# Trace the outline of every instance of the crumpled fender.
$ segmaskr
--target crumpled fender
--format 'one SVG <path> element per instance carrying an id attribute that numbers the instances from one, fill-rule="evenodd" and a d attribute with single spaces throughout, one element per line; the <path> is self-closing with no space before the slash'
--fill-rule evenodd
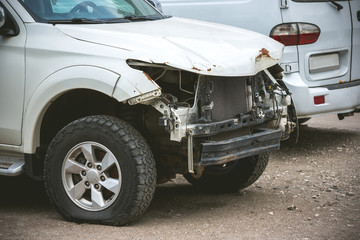
<path id="1" fill-rule="evenodd" d="M 40 128 L 45 112 L 54 100 L 67 91 L 77 89 L 90 89 L 98 91 L 112 97 L 112 95 L 114 88 L 120 76 L 117 74 L 108 70 L 92 66 L 74 66 L 72 67 L 64 68 L 48 76 L 36 89 L 30 98 L 25 108 L 23 124 L 23 147 L 25 153 L 34 153 L 37 146 L 40 146 Z"/>

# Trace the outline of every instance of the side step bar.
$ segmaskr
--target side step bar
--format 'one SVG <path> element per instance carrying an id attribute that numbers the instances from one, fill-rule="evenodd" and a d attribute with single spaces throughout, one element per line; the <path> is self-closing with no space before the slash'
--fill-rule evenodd
<path id="1" fill-rule="evenodd" d="M 24 172 L 24 167 L 25 163 L 24 159 L 22 159 L 18 157 L 6 156 L 0 155 L 0 175 L 9 176 L 16 176 Z"/>

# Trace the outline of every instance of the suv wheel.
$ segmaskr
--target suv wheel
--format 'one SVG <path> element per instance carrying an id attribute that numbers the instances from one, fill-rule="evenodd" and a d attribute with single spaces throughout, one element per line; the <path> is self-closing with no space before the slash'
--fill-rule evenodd
<path id="1" fill-rule="evenodd" d="M 45 186 L 50 199 L 62 216 L 67 220 L 79 222 L 86 222 L 116 225 L 124 225 L 134 220 L 146 210 L 152 199 L 155 190 L 156 178 L 155 162 L 149 147 L 144 138 L 131 126 L 125 122 L 112 117 L 102 116 L 91 116 L 74 121 L 61 130 L 53 140 L 48 149 L 45 164 Z"/>
<path id="2" fill-rule="evenodd" d="M 265 169 L 268 163 L 269 159 L 269 154 L 261 154 L 234 161 L 221 165 L 217 165 L 205 167 L 203 174 L 200 178 L 196 178 L 191 174 L 185 174 L 184 177 L 192 184 L 196 187 L 202 190 L 213 192 L 230 192 L 239 190 L 247 187 L 253 184 L 261 175 Z"/>

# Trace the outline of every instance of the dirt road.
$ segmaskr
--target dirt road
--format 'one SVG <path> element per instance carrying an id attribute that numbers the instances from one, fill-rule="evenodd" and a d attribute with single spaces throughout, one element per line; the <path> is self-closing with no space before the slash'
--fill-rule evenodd
<path id="1" fill-rule="evenodd" d="M 64 222 L 48 201 L 41 183 L 36 183 L 20 178 L 0 178 L 1 193 L 0 198 L 0 239 L 173 239 L 360 239 L 360 113 L 339 122 L 335 115 L 312 119 L 300 128 L 300 137 L 297 145 L 290 141 L 283 142 L 280 151 L 272 154 L 270 162 L 265 172 L 255 184 L 238 193 L 211 195 L 197 192 L 180 176 L 172 182 L 158 186 L 152 205 L 141 219 L 132 225 L 123 227 L 115 227 Z"/>

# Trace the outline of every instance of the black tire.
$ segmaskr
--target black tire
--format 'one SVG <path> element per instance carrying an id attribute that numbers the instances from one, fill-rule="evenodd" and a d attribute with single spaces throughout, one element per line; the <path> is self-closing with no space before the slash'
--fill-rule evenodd
<path id="1" fill-rule="evenodd" d="M 149 146 L 143 137 L 129 124 L 116 118 L 105 116 L 90 116 L 75 121 L 66 126 L 56 135 L 48 149 L 45 161 L 45 187 L 50 200 L 61 215 L 67 220 L 77 222 L 84 222 L 113 225 L 123 225 L 131 222 L 145 212 L 149 205 L 155 192 L 156 176 L 155 162 Z M 80 191 L 75 191 L 75 186 L 79 187 Z"/>
<path id="2" fill-rule="evenodd" d="M 250 157 L 233 161 L 223 165 L 218 165 L 205 167 L 203 174 L 200 178 L 196 178 L 191 174 L 185 174 L 184 176 L 188 181 L 190 183 L 201 190 L 209 192 L 233 192 L 247 187 L 253 184 L 261 175 L 265 169 L 268 163 L 269 159 L 269 154 L 261 154 Z"/>

